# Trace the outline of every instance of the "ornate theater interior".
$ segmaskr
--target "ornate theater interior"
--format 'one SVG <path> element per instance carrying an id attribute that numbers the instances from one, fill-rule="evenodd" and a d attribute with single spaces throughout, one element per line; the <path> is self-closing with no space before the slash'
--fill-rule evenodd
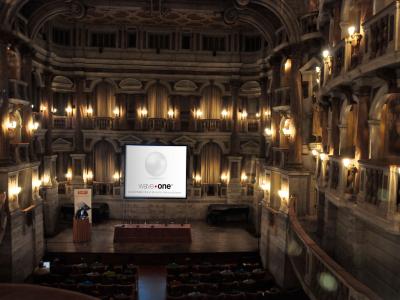
<path id="1" fill-rule="evenodd" d="M 210 299 L 224 300 L 267 299 L 400 299 L 400 0 L 0 0 L 0 299 L 112 299 L 167 300 Z"/>

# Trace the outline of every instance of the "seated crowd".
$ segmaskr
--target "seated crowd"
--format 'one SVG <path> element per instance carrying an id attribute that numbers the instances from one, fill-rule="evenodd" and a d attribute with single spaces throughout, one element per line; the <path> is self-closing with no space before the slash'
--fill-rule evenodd
<path id="1" fill-rule="evenodd" d="M 167 300 L 187 300 L 191 299 L 202 300 L 214 299 L 221 300 L 243 300 L 247 299 L 251 300 L 266 299 L 307 299 L 302 292 L 295 291 L 291 293 L 282 291 L 276 287 L 273 277 L 266 271 L 262 267 L 261 263 L 253 258 L 249 260 L 243 259 L 239 262 L 218 264 L 212 263 L 203 263 L 199 264 L 188 262 L 184 264 L 180 264 L 172 263 L 167 266 Z"/>
<path id="2" fill-rule="evenodd" d="M 90 264 L 83 261 L 78 264 L 64 264 L 59 259 L 55 259 L 51 264 L 50 270 L 44 268 L 41 265 L 33 275 L 33 281 L 37 284 L 56 288 L 60 288 L 75 291 L 93 296 L 100 299 L 109 300 L 113 299 L 118 300 L 137 299 L 137 267 L 133 265 L 122 265 L 104 264 L 99 262 L 95 262 Z"/>

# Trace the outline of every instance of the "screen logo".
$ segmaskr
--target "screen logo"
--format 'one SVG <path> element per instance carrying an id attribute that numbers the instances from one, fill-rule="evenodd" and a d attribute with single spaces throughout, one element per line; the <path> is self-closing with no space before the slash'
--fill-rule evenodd
<path id="1" fill-rule="evenodd" d="M 162 176 L 165 172 L 167 167 L 167 160 L 163 154 L 159 152 L 152 152 L 146 157 L 145 162 L 145 168 L 148 174 L 152 176 L 153 177 L 158 177 Z"/>

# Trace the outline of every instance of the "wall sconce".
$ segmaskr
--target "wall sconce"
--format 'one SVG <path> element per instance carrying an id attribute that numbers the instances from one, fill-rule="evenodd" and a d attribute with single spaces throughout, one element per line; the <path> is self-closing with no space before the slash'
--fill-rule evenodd
<path id="1" fill-rule="evenodd" d="M 91 107 L 87 107 L 86 111 L 87 117 L 91 117 L 93 114 L 93 108 Z"/>
<path id="2" fill-rule="evenodd" d="M 32 184 L 33 190 L 37 192 L 42 184 L 42 181 L 38 179 L 34 180 L 33 179 Z"/>
<path id="3" fill-rule="evenodd" d="M 311 152 L 314 157 L 318 157 L 319 153 L 318 150 L 314 149 L 311 151 Z"/>
<path id="4" fill-rule="evenodd" d="M 170 119 L 174 118 L 175 114 L 174 110 L 172 108 L 170 109 L 169 109 L 167 114 Z"/>
<path id="5" fill-rule="evenodd" d="M 348 158 L 344 158 L 342 161 L 344 167 L 347 168 L 351 167 L 353 165 L 353 161 L 352 160 Z"/>
<path id="6" fill-rule="evenodd" d="M 196 184 L 200 184 L 202 179 L 202 178 L 198 173 L 196 176 L 195 174 L 194 181 Z"/>
<path id="7" fill-rule="evenodd" d="M 320 153 L 320 160 L 323 161 L 327 160 L 328 157 L 327 154 L 324 153 Z"/>
<path id="8" fill-rule="evenodd" d="M 146 118 L 148 113 L 147 109 L 144 107 L 139 110 L 139 114 L 142 118 Z"/>
<path id="9" fill-rule="evenodd" d="M 329 50 L 328 51 L 327 49 L 322 52 L 323 61 L 327 69 L 329 74 L 331 74 L 332 66 L 332 57 Z"/>
<path id="10" fill-rule="evenodd" d="M 244 112 L 239 112 L 240 116 L 240 118 L 241 120 L 245 120 L 247 118 L 248 114 L 246 110 L 242 111 Z"/>
<path id="11" fill-rule="evenodd" d="M 50 176 L 46 175 L 44 175 L 41 181 L 42 181 L 42 184 L 46 186 L 51 186 Z"/>
<path id="12" fill-rule="evenodd" d="M 228 112 L 226 109 L 223 109 L 221 113 L 222 118 L 225 119 L 227 118 L 229 113 Z"/>
<path id="13" fill-rule="evenodd" d="M 320 83 L 321 75 L 321 68 L 320 66 L 316 66 L 315 68 L 316 78 L 317 83 Z"/>
<path id="14" fill-rule="evenodd" d="M 264 191 L 266 191 L 270 192 L 271 187 L 271 183 L 269 182 L 263 182 L 260 186 L 262 187 L 260 188 Z"/>
<path id="15" fill-rule="evenodd" d="M 351 26 L 349 27 L 348 28 L 348 36 L 346 39 L 346 43 L 347 43 L 353 46 L 357 47 L 359 46 L 361 42 L 362 36 L 361 34 L 356 32 L 356 28 L 355 26 Z"/>
<path id="16" fill-rule="evenodd" d="M 228 177 L 227 173 L 222 173 L 221 176 L 221 182 L 223 183 L 227 183 L 228 181 Z"/>
<path id="17" fill-rule="evenodd" d="M 40 105 L 40 112 L 42 112 L 42 113 L 46 111 L 47 109 L 48 108 L 44 105 Z"/>
<path id="18" fill-rule="evenodd" d="M 91 170 L 87 170 L 87 171 L 83 173 L 83 179 L 85 183 L 89 182 L 93 180 L 93 172 Z"/>
<path id="19" fill-rule="evenodd" d="M 57 108 L 53 107 L 51 110 L 51 111 L 53 114 L 57 113 L 58 109 L 57 111 Z"/>
<path id="20" fill-rule="evenodd" d="M 287 59 L 285 62 L 284 67 L 285 72 L 287 72 L 291 69 L 292 65 L 292 63 L 291 59 Z"/>
<path id="21" fill-rule="evenodd" d="M 291 129 L 286 127 L 282 128 L 282 131 L 285 136 L 288 137 L 291 135 Z"/>
<path id="22" fill-rule="evenodd" d="M 264 112 L 264 117 L 268 119 L 271 117 L 271 110 L 270 109 L 266 109 Z"/>
<path id="23" fill-rule="evenodd" d="M 118 107 L 115 107 L 113 111 L 114 116 L 117 118 L 119 117 L 120 113 L 120 111 Z"/>
<path id="24" fill-rule="evenodd" d="M 69 181 L 71 181 L 72 177 L 72 172 L 73 171 L 69 170 L 68 171 L 65 175 L 66 179 Z"/>
<path id="25" fill-rule="evenodd" d="M 248 179 L 248 175 L 247 177 L 246 173 L 242 173 L 241 178 L 241 180 L 243 183 L 247 181 Z"/>
<path id="26" fill-rule="evenodd" d="M 17 122 L 15 121 L 8 121 L 7 123 L 6 121 L 6 125 L 5 123 L 7 129 L 12 130 L 16 129 L 17 125 Z"/>
<path id="27" fill-rule="evenodd" d="M 199 119 L 203 116 L 203 112 L 199 109 L 197 109 L 197 111 L 196 109 L 194 113 L 195 117 L 195 118 Z"/>
<path id="28" fill-rule="evenodd" d="M 113 178 L 115 182 L 116 180 L 116 182 L 120 180 L 120 174 L 118 171 L 114 173 Z"/>
<path id="29" fill-rule="evenodd" d="M 22 188 L 18 186 L 14 186 L 9 188 L 9 193 L 10 197 L 15 198 L 13 197 L 19 196 L 17 195 L 21 192 Z"/>
<path id="30" fill-rule="evenodd" d="M 65 113 L 66 112 L 68 116 L 71 115 L 72 115 L 73 109 L 71 106 L 67 106 L 65 109 Z"/>
<path id="31" fill-rule="evenodd" d="M 283 201 L 287 201 L 289 196 L 289 192 L 288 190 L 284 190 L 282 189 L 278 191 L 278 195 L 281 199 Z"/>
<path id="32" fill-rule="evenodd" d="M 37 122 L 31 122 L 28 127 L 30 131 L 36 131 L 39 127 L 39 123 Z"/>
<path id="33" fill-rule="evenodd" d="M 260 113 L 258 111 L 256 114 L 256 118 L 260 118 Z"/>
<path id="34" fill-rule="evenodd" d="M 271 135 L 272 137 L 272 130 L 271 129 L 267 127 L 268 128 L 265 128 L 264 132 L 266 136 L 270 137 Z"/>

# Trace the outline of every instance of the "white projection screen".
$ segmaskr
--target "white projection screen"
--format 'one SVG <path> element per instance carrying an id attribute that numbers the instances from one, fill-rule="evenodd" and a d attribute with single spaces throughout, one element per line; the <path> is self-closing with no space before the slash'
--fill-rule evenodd
<path id="1" fill-rule="evenodd" d="M 125 198 L 138 199 L 152 199 L 156 198 L 163 199 L 186 199 L 187 195 L 186 178 L 187 180 L 187 146 L 164 146 L 142 145 L 126 145 L 125 158 L 125 189 L 124 193 Z"/>

